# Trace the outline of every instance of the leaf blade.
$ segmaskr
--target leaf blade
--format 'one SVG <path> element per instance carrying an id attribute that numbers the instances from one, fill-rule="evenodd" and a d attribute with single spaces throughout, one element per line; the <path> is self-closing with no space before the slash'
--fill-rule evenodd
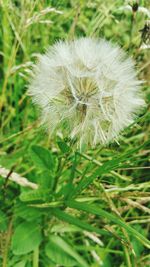
<path id="1" fill-rule="evenodd" d="M 141 241 L 146 247 L 150 248 L 150 241 L 133 228 L 124 222 L 123 220 L 116 216 L 108 212 L 103 210 L 95 205 L 91 204 L 84 203 L 80 203 L 72 200 L 73 201 L 67 201 L 66 203 L 68 207 L 76 209 L 81 211 L 81 210 L 86 212 L 91 213 L 95 215 L 99 215 L 100 216 L 108 219 L 109 220 L 122 227 L 126 230 L 137 239 Z"/>
<path id="2" fill-rule="evenodd" d="M 39 225 L 34 222 L 23 222 L 23 223 L 16 227 L 14 234 L 13 234 L 11 247 L 14 254 L 15 255 L 23 255 L 32 251 L 39 246 L 42 240 L 42 237 L 41 232 L 39 228 Z"/>

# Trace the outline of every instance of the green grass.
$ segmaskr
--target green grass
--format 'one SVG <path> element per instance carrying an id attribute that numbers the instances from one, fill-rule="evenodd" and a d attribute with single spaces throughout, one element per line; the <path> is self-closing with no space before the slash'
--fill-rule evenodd
<path id="1" fill-rule="evenodd" d="M 150 70 L 149 49 L 140 49 L 142 42 L 140 30 L 144 27 L 147 17 L 143 13 L 137 12 L 134 18 L 131 12 L 118 10 L 125 2 L 121 0 L 68 1 L 66 0 L 50 1 L 35 0 L 25 1 L 13 0 L 0 0 L 0 88 L 1 92 L 0 99 L 1 121 L 0 138 L 0 165 L 25 177 L 30 181 L 37 184 L 39 188 L 35 190 L 20 186 L 16 183 L 0 177 L 0 267 L 47 267 L 60 266 L 123 267 L 150 267 L 149 249 L 150 245 L 149 236 L 150 209 L 149 204 L 150 196 L 149 167 L 149 102 L 150 98 L 149 81 Z M 97 147 L 84 152 L 75 151 L 69 140 L 63 140 L 58 136 L 51 139 L 40 125 L 38 111 L 33 105 L 30 98 L 27 94 L 27 88 L 32 66 L 36 61 L 38 54 L 45 52 L 48 46 L 60 39 L 70 39 L 81 36 L 103 37 L 120 45 L 135 60 L 139 78 L 145 81 L 142 89 L 147 105 L 136 121 L 123 132 L 119 140 L 119 144 L 113 143 L 106 147 Z M 150 9 L 148 2 L 143 0 L 140 5 Z"/>

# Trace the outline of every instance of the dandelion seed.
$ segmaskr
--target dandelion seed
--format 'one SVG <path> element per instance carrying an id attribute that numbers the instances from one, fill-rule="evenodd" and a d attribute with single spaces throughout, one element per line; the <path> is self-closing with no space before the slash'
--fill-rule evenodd
<path id="1" fill-rule="evenodd" d="M 31 83 L 29 87 L 29 94 L 33 97 L 33 101 L 40 107 L 42 115 L 42 123 L 46 124 L 49 131 L 52 135 L 58 129 L 63 129 L 63 133 L 72 138 L 77 138 L 79 146 L 83 144 L 89 144 L 94 147 L 97 144 L 106 144 L 112 140 L 116 139 L 121 131 L 126 127 L 133 122 L 135 115 L 140 109 L 144 105 L 144 101 L 140 95 L 139 89 L 141 83 L 136 77 L 136 73 L 134 69 L 134 64 L 131 59 L 127 58 L 124 52 L 117 46 L 112 45 L 109 41 L 89 38 L 81 38 L 75 41 L 65 42 L 61 41 L 49 48 L 45 55 L 41 55 L 38 62 L 35 66 Z"/>

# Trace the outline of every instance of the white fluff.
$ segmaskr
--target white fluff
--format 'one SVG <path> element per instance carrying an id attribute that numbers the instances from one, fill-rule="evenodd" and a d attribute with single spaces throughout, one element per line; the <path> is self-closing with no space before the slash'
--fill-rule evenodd
<path id="1" fill-rule="evenodd" d="M 83 144 L 89 144 L 94 147 L 97 143 L 105 144 L 116 138 L 123 129 L 133 122 L 135 115 L 140 109 L 144 105 L 144 101 L 139 94 L 139 86 L 141 82 L 136 78 L 136 73 L 134 69 L 134 64 L 130 58 L 127 58 L 125 53 L 118 47 L 107 41 L 98 39 L 86 38 L 81 38 L 75 41 L 65 42 L 61 41 L 49 48 L 45 55 L 41 55 L 38 62 L 35 66 L 31 83 L 29 87 L 29 94 L 33 97 L 33 101 L 39 106 L 42 112 L 42 123 L 46 124 L 50 134 L 61 128 L 66 135 L 72 138 L 77 137 L 79 147 Z"/>

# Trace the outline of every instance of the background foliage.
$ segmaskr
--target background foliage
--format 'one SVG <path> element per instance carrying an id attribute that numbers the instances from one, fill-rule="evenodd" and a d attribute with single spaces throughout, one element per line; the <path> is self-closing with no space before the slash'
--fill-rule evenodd
<path id="1" fill-rule="evenodd" d="M 145 8 L 150 9 L 149 1 L 130 2 L 131 10 L 121 8 L 127 3 L 121 0 L 97 0 L 91 1 L 51 0 L 47 1 L 39 0 L 1 0 L 0 19 L 0 79 L 1 97 L 0 101 L 1 119 L 0 146 L 0 165 L 10 170 L 18 173 L 39 186 L 37 190 L 24 187 L 0 177 L 0 266 L 7 267 L 48 267 L 55 266 L 96 267 L 100 266 L 107 267 L 117 266 L 124 267 L 146 267 L 150 266 L 150 259 L 148 251 L 150 244 L 148 237 L 150 217 L 149 201 L 150 197 L 148 176 L 149 130 L 149 108 L 148 104 L 150 96 L 149 85 L 150 65 L 148 49 L 141 48 L 148 43 L 148 32 L 141 37 L 141 32 L 148 18 L 148 14 L 141 12 L 136 3 Z M 60 39 L 70 39 L 81 36 L 103 37 L 118 44 L 134 58 L 139 74 L 139 78 L 145 81 L 143 88 L 147 106 L 135 123 L 126 129 L 118 144 L 114 143 L 104 148 L 99 146 L 82 153 L 73 149 L 70 140 L 64 140 L 59 134 L 54 140 L 50 140 L 44 130 L 40 126 L 38 120 L 38 113 L 27 94 L 27 87 L 32 65 L 36 60 L 39 53 L 43 53 L 49 45 Z"/>

